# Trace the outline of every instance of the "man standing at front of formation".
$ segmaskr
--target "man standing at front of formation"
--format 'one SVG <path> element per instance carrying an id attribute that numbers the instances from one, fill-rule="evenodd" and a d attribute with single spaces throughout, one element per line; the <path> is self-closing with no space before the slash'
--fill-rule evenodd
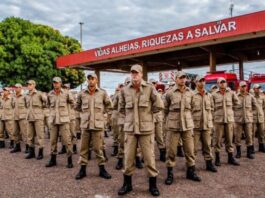
<path id="1" fill-rule="evenodd" d="M 176 75 L 176 85 L 170 90 L 166 94 L 164 98 L 166 122 L 166 127 L 168 131 L 167 138 L 167 152 L 166 156 L 167 176 L 165 183 L 167 185 L 171 185 L 173 182 L 173 168 L 176 163 L 175 156 L 176 158 L 176 148 L 181 138 L 183 142 L 183 146 L 186 160 L 187 170 L 186 174 L 186 178 L 195 181 L 201 181 L 201 178 L 196 174 L 195 169 L 194 141 L 193 136 L 193 128 L 194 126 L 191 113 L 191 100 L 194 93 L 185 85 L 187 80 L 185 72 L 179 71 Z"/>
<path id="2" fill-rule="evenodd" d="M 26 101 L 25 97 L 22 92 L 22 85 L 20 84 L 16 84 L 15 87 L 15 93 L 16 91 L 15 98 L 14 117 L 14 136 L 16 145 L 15 146 L 11 153 L 19 152 L 21 151 L 21 147 L 20 145 L 21 139 L 26 145 L 25 153 L 26 152 L 28 152 L 27 137 L 27 122 L 26 118 L 27 114 Z"/>
<path id="3" fill-rule="evenodd" d="M 99 167 L 99 176 L 105 179 L 111 179 L 111 175 L 105 170 L 105 166 L 106 160 L 103 153 L 104 119 L 104 113 L 111 111 L 112 107 L 112 103 L 110 99 L 105 90 L 98 87 L 98 79 L 96 74 L 88 74 L 87 79 L 88 84 L 88 88 L 80 93 L 77 98 L 76 106 L 76 110 L 80 111 L 81 121 L 81 131 L 82 129 L 81 138 L 81 143 L 80 156 L 79 163 L 81 166 L 79 173 L 74 177 L 78 180 L 86 176 L 86 167 L 88 163 L 88 154 L 91 141 L 92 145 L 94 152 L 95 152 Z"/>
<path id="4" fill-rule="evenodd" d="M 233 138 L 234 119 L 234 115 L 233 106 L 238 105 L 239 101 L 237 96 L 231 89 L 227 87 L 227 83 L 225 79 L 221 77 L 217 79 L 218 89 L 213 93 L 214 111 L 214 124 L 216 136 L 215 145 L 215 150 L 216 154 L 215 165 L 217 166 L 221 166 L 220 156 L 222 140 L 223 140 L 223 134 L 225 137 L 225 143 L 226 151 L 228 154 L 228 163 L 234 165 L 238 166 L 241 164 L 234 159 L 233 154 L 234 151 L 232 142 Z"/>
<path id="5" fill-rule="evenodd" d="M 212 95 L 205 90 L 205 80 L 203 76 L 197 76 L 195 80 L 196 85 L 196 89 L 192 98 L 192 103 L 191 101 L 192 109 L 192 113 L 194 124 L 194 143 L 195 155 L 197 152 L 197 148 L 200 140 L 202 144 L 202 152 L 204 156 L 204 158 L 206 162 L 206 170 L 213 172 L 217 172 L 217 170 L 214 166 L 212 162 L 213 158 L 211 145 L 211 141 L 212 137 L 211 136 L 213 125 L 213 121 L 212 114 L 213 106 Z"/>
<path id="6" fill-rule="evenodd" d="M 234 130 L 235 136 L 236 151 L 237 150 L 236 158 L 240 158 L 241 156 L 241 142 L 243 130 L 246 137 L 247 153 L 247 157 L 250 159 L 254 159 L 254 155 L 252 152 L 253 140 L 252 142 L 253 124 L 253 109 L 256 109 L 257 107 L 256 99 L 250 94 L 247 91 L 247 84 L 245 81 L 241 81 L 239 87 L 239 92 L 237 95 L 240 102 L 238 105 L 234 106 L 235 128 Z"/>
<path id="7" fill-rule="evenodd" d="M 163 103 L 156 90 L 151 86 L 153 85 L 147 83 L 142 79 L 143 75 L 142 66 L 137 64 L 131 67 L 131 81 L 121 92 L 119 102 L 119 112 L 125 114 L 124 130 L 125 134 L 125 144 L 124 167 L 124 183 L 118 192 L 119 195 L 124 195 L 132 190 L 132 182 L 131 178 L 135 168 L 135 163 L 134 165 L 138 145 L 139 143 L 142 152 L 146 168 L 148 173 L 149 179 L 149 192 L 154 196 L 159 196 L 160 193 L 156 185 L 156 178 L 158 174 L 155 164 L 154 141 L 154 129 L 153 114 L 158 112 L 163 109 Z"/>
<path id="8" fill-rule="evenodd" d="M 25 159 L 30 159 L 35 157 L 35 139 L 37 136 L 38 147 L 39 145 L 39 151 L 38 155 L 37 160 L 39 160 L 43 159 L 44 136 L 44 107 L 46 107 L 47 99 L 46 94 L 43 93 L 35 89 L 37 83 L 33 80 L 29 80 L 27 83 L 28 89 L 29 91 L 26 96 L 26 101 L 28 110 L 27 113 L 28 128 L 27 129 L 27 142 L 29 146 L 29 150 L 28 154 Z"/>
<path id="9" fill-rule="evenodd" d="M 56 165 L 57 144 L 59 135 L 60 134 L 62 138 L 62 142 L 65 144 L 67 152 L 68 157 L 67 168 L 71 168 L 73 167 L 72 158 L 72 145 L 70 129 L 70 114 L 71 112 L 69 108 L 69 105 L 74 105 L 74 100 L 72 94 L 67 90 L 62 89 L 62 81 L 60 77 L 54 77 L 53 80 L 53 84 L 54 90 L 50 91 L 48 95 L 48 100 L 47 104 L 50 109 L 50 113 L 49 120 L 51 130 L 50 134 L 51 150 L 51 156 L 50 160 L 46 166 L 47 167 L 57 166 Z"/>

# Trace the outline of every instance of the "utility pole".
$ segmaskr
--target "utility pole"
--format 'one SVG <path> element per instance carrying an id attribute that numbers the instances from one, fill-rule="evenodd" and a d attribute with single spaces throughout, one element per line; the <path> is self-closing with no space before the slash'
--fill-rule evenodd
<path id="1" fill-rule="evenodd" d="M 82 47 L 83 49 L 82 42 L 82 27 L 84 23 L 83 22 L 79 22 L 80 28 L 80 42 L 81 50 L 83 50 Z M 79 91 L 82 91 L 83 85 L 82 87 L 82 83 L 80 88 L 81 90 Z"/>
<path id="2" fill-rule="evenodd" d="M 233 17 L 233 13 L 234 5 L 232 0 L 230 0 L 229 13 L 230 11 L 230 17 Z M 235 72 L 235 67 L 233 62 L 232 67 L 232 71 Z"/>

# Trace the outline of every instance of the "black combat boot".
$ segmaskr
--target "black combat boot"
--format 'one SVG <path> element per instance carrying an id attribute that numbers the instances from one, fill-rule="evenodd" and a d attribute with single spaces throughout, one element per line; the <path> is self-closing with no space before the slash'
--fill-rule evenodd
<path id="1" fill-rule="evenodd" d="M 107 138 L 109 137 L 107 131 L 108 130 L 104 130 L 104 137 Z"/>
<path id="2" fill-rule="evenodd" d="M 167 177 L 165 181 L 166 186 L 167 185 L 171 185 L 173 182 L 174 177 L 173 174 L 173 167 L 167 167 Z"/>
<path id="3" fill-rule="evenodd" d="M 254 142 L 252 146 L 251 145 L 251 150 L 252 154 L 255 154 L 255 151 Z"/>
<path id="4" fill-rule="evenodd" d="M 0 141 L 0 148 L 5 148 L 5 142 L 4 141 Z"/>
<path id="5" fill-rule="evenodd" d="M 254 153 L 253 155 L 251 151 L 252 151 L 252 146 L 248 146 L 247 149 L 247 158 L 252 159 L 256 158 L 254 157 Z"/>
<path id="6" fill-rule="evenodd" d="M 206 170 L 213 172 L 217 172 L 217 170 L 214 166 L 212 162 L 212 160 L 206 160 Z"/>
<path id="7" fill-rule="evenodd" d="M 67 166 L 65 167 L 69 168 L 73 168 L 72 157 L 73 156 L 69 156 L 67 160 Z"/>
<path id="8" fill-rule="evenodd" d="M 118 160 L 117 164 L 115 168 L 117 169 L 115 170 L 121 170 L 123 167 L 123 158 L 118 158 Z"/>
<path id="9" fill-rule="evenodd" d="M 15 144 L 15 147 L 9 152 L 12 153 L 21 152 L 21 148 L 20 143 L 16 143 L 18 144 Z"/>
<path id="10" fill-rule="evenodd" d="M 158 189 L 156 184 L 157 182 L 156 181 L 156 177 L 149 177 L 149 192 L 150 192 L 152 196 L 159 196 L 160 194 L 159 190 Z"/>
<path id="11" fill-rule="evenodd" d="M 111 175 L 106 171 L 104 165 L 100 165 L 99 168 L 99 176 L 105 179 L 111 179 Z"/>
<path id="12" fill-rule="evenodd" d="M 73 146 L 73 153 L 76 154 L 77 154 L 77 145 L 75 143 Z"/>
<path id="13" fill-rule="evenodd" d="M 79 180 L 85 177 L 86 177 L 86 165 L 81 165 L 80 169 L 78 173 L 75 178 L 77 180 Z"/>
<path id="14" fill-rule="evenodd" d="M 35 148 L 33 147 L 29 147 L 29 150 L 28 155 L 24 158 L 27 159 L 35 158 Z"/>
<path id="15" fill-rule="evenodd" d="M 166 150 L 167 149 L 163 148 L 161 149 L 160 150 L 160 161 L 165 162 L 166 160 Z"/>
<path id="16" fill-rule="evenodd" d="M 124 181 L 123 186 L 119 189 L 118 194 L 119 195 L 124 195 L 130 192 L 131 190 L 132 192 L 132 177 L 130 176 L 124 175 Z"/>
<path id="17" fill-rule="evenodd" d="M 236 146 L 237 153 L 235 157 L 237 158 L 241 158 L 241 146 Z"/>
<path id="18" fill-rule="evenodd" d="M 195 172 L 195 166 L 190 166 L 192 167 L 188 167 L 186 177 L 188 179 L 199 182 L 201 181 L 201 179 Z"/>
<path id="19" fill-rule="evenodd" d="M 26 144 L 25 151 L 26 155 L 29 151 L 29 148 L 28 144 Z"/>
<path id="20" fill-rule="evenodd" d="M 233 153 L 228 153 L 228 164 L 235 165 L 235 166 L 239 166 L 240 165 L 239 162 L 237 162 L 233 156 Z"/>
<path id="21" fill-rule="evenodd" d="M 9 149 L 13 149 L 14 147 L 14 140 L 11 140 L 10 143 Z"/>
<path id="22" fill-rule="evenodd" d="M 180 157 L 184 157 L 183 148 L 182 146 L 177 146 L 177 156 Z"/>
<path id="23" fill-rule="evenodd" d="M 65 154 L 66 152 L 66 146 L 64 145 L 62 145 L 61 152 L 60 150 L 58 154 Z"/>
<path id="24" fill-rule="evenodd" d="M 221 166 L 220 155 L 220 154 L 221 153 L 217 152 L 214 154 L 216 155 L 215 160 L 215 165 L 217 166 Z"/>
<path id="25" fill-rule="evenodd" d="M 43 148 L 39 148 L 39 150 L 38 155 L 36 159 L 39 160 L 43 159 Z"/>
<path id="26" fill-rule="evenodd" d="M 143 165 L 139 156 L 136 156 L 135 164 L 136 168 L 141 169 L 143 168 Z"/>
<path id="27" fill-rule="evenodd" d="M 118 152 L 118 146 L 113 146 L 113 151 L 111 155 L 112 156 L 117 156 Z"/>
<path id="28" fill-rule="evenodd" d="M 108 159 L 105 149 L 103 149 L 103 155 L 105 159 L 106 163 L 108 160 Z"/>
<path id="29" fill-rule="evenodd" d="M 263 143 L 260 143 L 259 146 L 259 152 L 261 152 L 265 153 L 265 147 Z M 254 148 L 254 144 L 252 147 Z"/>
<path id="30" fill-rule="evenodd" d="M 56 155 L 52 154 L 51 153 L 51 157 L 48 163 L 47 165 L 46 163 L 46 167 L 52 167 L 57 165 L 56 160 Z"/>

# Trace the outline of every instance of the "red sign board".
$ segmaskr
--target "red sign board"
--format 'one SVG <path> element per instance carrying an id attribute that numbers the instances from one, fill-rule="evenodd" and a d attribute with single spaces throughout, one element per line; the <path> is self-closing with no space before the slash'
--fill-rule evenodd
<path id="1" fill-rule="evenodd" d="M 135 39 L 102 47 L 64 56 L 58 58 L 56 62 L 58 68 L 62 68 L 67 66 L 71 66 L 83 64 L 96 63 L 96 62 L 115 58 L 155 51 L 157 50 L 169 48 L 191 44 L 205 42 L 211 40 L 230 37 L 237 36 L 250 33 L 254 33 L 262 31 L 265 31 L 265 11 L 261 11 L 259 12 L 253 13 L 236 17 L 229 18 L 217 21 L 193 26 L 176 30 L 166 32 L 158 34 Z"/>

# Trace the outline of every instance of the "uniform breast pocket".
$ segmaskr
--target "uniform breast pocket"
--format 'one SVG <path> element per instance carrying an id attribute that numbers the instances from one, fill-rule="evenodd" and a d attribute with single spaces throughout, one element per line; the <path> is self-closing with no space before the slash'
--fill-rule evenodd
<path id="1" fill-rule="evenodd" d="M 82 107 L 81 105 L 82 111 L 88 110 L 87 109 L 89 108 L 89 104 L 86 102 L 87 103 L 82 103 Z"/>
<path id="2" fill-rule="evenodd" d="M 95 105 L 94 103 L 95 109 L 98 113 L 99 112 L 103 109 L 103 102 L 99 101 L 95 101 Z"/>
<path id="3" fill-rule="evenodd" d="M 205 101 L 205 109 L 210 110 L 211 109 L 211 105 L 210 98 L 207 98 Z"/>
<path id="4" fill-rule="evenodd" d="M 251 108 L 252 104 L 251 106 L 251 99 L 247 99 L 245 104 L 246 108 Z"/>
<path id="5" fill-rule="evenodd" d="M 33 98 L 32 105 L 35 106 L 41 106 L 41 101 L 37 98 Z"/>
<path id="6" fill-rule="evenodd" d="M 126 105 L 125 103 L 125 108 L 129 109 L 133 108 L 133 101 L 132 96 L 129 96 L 129 95 L 125 97 L 125 101 Z"/>
<path id="7" fill-rule="evenodd" d="M 226 98 L 226 106 L 232 106 L 232 98 L 228 97 L 230 98 Z"/>
<path id="8" fill-rule="evenodd" d="M 223 106 L 223 99 L 221 98 L 217 98 L 214 100 L 215 104 L 214 104 L 216 109 L 222 108 Z"/>
<path id="9" fill-rule="evenodd" d="M 67 105 L 66 100 L 60 100 L 59 103 L 60 108 L 61 107 L 65 107 Z"/>
<path id="10" fill-rule="evenodd" d="M 148 107 L 149 101 L 146 97 L 145 95 L 141 95 L 139 99 L 139 107 L 143 107 L 144 108 Z"/>

